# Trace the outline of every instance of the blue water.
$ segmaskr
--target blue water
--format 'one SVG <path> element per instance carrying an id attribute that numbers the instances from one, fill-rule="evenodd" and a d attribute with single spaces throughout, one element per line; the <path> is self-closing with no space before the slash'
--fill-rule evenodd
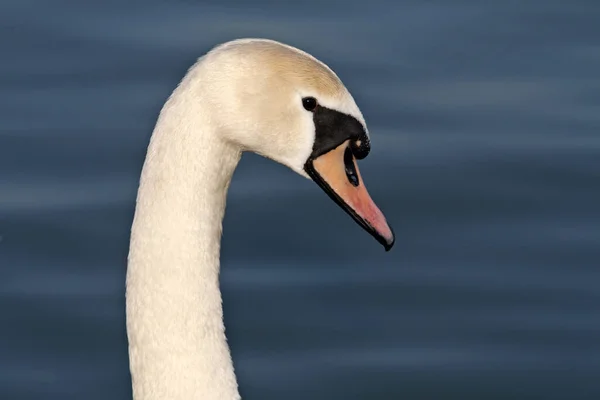
<path id="1" fill-rule="evenodd" d="M 600 4 L 596 1 L 347 1 L 279 3 L 272 2 L 116 1 L 95 2 L 4 0 L 0 6 L 0 399 L 131 399 L 124 308 L 125 262 L 137 183 L 148 139 L 161 105 L 194 60 L 217 43 L 239 37 L 269 37 L 301 47 L 331 65 L 347 84 L 365 115 L 373 137 L 373 153 L 360 165 L 370 191 L 397 231 L 397 246 L 388 254 L 315 186 L 283 167 L 253 155 L 245 155 L 232 183 L 224 229 L 222 281 L 227 330 L 244 399 L 600 399 Z"/>

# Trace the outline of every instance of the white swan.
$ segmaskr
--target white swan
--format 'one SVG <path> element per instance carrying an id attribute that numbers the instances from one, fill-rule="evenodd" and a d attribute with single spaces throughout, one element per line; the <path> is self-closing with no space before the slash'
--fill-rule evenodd
<path id="1" fill-rule="evenodd" d="M 366 156 L 370 147 L 365 121 L 353 98 L 333 71 L 312 56 L 295 48 L 271 40 L 245 39 L 226 43 L 215 48 L 199 59 L 174 91 L 162 109 L 151 138 L 141 176 L 131 237 L 127 276 L 126 308 L 133 395 L 136 400 L 240 400 L 237 383 L 224 329 L 219 281 L 221 232 L 228 186 L 243 151 L 253 151 L 287 166 L 301 175 L 313 180 L 364 228 L 389 250 L 394 242 L 394 235 L 382 214 L 367 193 L 355 161 Z"/>

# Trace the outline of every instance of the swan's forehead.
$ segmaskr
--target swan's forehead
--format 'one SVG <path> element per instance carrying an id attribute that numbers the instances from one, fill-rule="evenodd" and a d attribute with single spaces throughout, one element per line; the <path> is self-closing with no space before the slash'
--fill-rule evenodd
<path id="1" fill-rule="evenodd" d="M 326 65 L 311 56 L 296 49 L 289 49 L 282 46 L 275 47 L 268 53 L 269 59 L 268 65 L 274 75 L 281 77 L 289 84 L 291 89 L 297 91 L 300 97 L 312 96 L 316 98 L 320 105 L 352 116 L 365 125 L 363 117 L 352 96 L 337 75 Z"/>
<path id="2" fill-rule="evenodd" d="M 304 86 L 318 91 L 323 95 L 335 97 L 346 90 L 343 84 L 333 71 L 324 64 L 307 53 L 295 48 L 280 43 L 267 40 L 257 40 L 255 41 L 239 42 L 237 46 L 233 45 L 232 50 L 242 53 L 242 59 L 253 60 L 266 72 L 285 79 L 292 83 Z"/>
<path id="3" fill-rule="evenodd" d="M 361 122 L 366 130 L 366 125 L 362 114 L 348 90 L 336 74 L 326 65 L 309 54 L 298 49 L 275 41 L 247 39 L 229 43 L 222 50 L 238 53 L 239 59 L 249 67 L 255 70 L 254 73 L 247 75 L 254 79 L 257 74 L 264 74 L 275 83 L 284 87 L 277 87 L 277 90 L 287 89 L 296 93 L 300 97 L 312 96 L 316 98 L 320 105 L 349 115 Z M 252 86 L 252 81 L 247 83 Z"/>

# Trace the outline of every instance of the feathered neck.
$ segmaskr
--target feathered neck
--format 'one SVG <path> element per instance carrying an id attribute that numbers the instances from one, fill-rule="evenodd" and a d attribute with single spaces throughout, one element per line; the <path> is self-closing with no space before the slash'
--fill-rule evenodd
<path id="1" fill-rule="evenodd" d="M 226 340 L 222 315 L 222 302 L 219 284 L 220 244 L 227 192 L 232 175 L 240 157 L 240 150 L 220 139 L 216 127 L 211 127 L 199 106 L 197 98 L 191 98 L 185 79 L 165 105 L 154 130 L 142 172 L 132 230 L 128 263 L 126 297 L 127 327 L 134 400 L 234 400 L 240 398 L 229 350 Z"/>

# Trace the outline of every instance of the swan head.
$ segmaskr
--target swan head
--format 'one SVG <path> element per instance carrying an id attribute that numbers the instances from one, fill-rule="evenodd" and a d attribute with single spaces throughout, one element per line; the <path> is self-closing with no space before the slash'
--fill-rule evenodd
<path id="1" fill-rule="evenodd" d="M 363 116 L 354 99 L 336 74 L 326 65 L 303 51 L 275 41 L 260 39 L 243 39 L 226 43 L 213 49 L 198 64 L 198 68 L 203 70 L 202 89 L 212 119 L 225 139 L 245 151 L 251 151 L 285 165 L 299 174 L 314 181 L 361 226 L 378 240 L 389 251 L 394 243 L 394 234 L 383 214 L 370 197 L 358 169 L 357 160 L 365 159 L 370 150 L 369 133 Z"/>

